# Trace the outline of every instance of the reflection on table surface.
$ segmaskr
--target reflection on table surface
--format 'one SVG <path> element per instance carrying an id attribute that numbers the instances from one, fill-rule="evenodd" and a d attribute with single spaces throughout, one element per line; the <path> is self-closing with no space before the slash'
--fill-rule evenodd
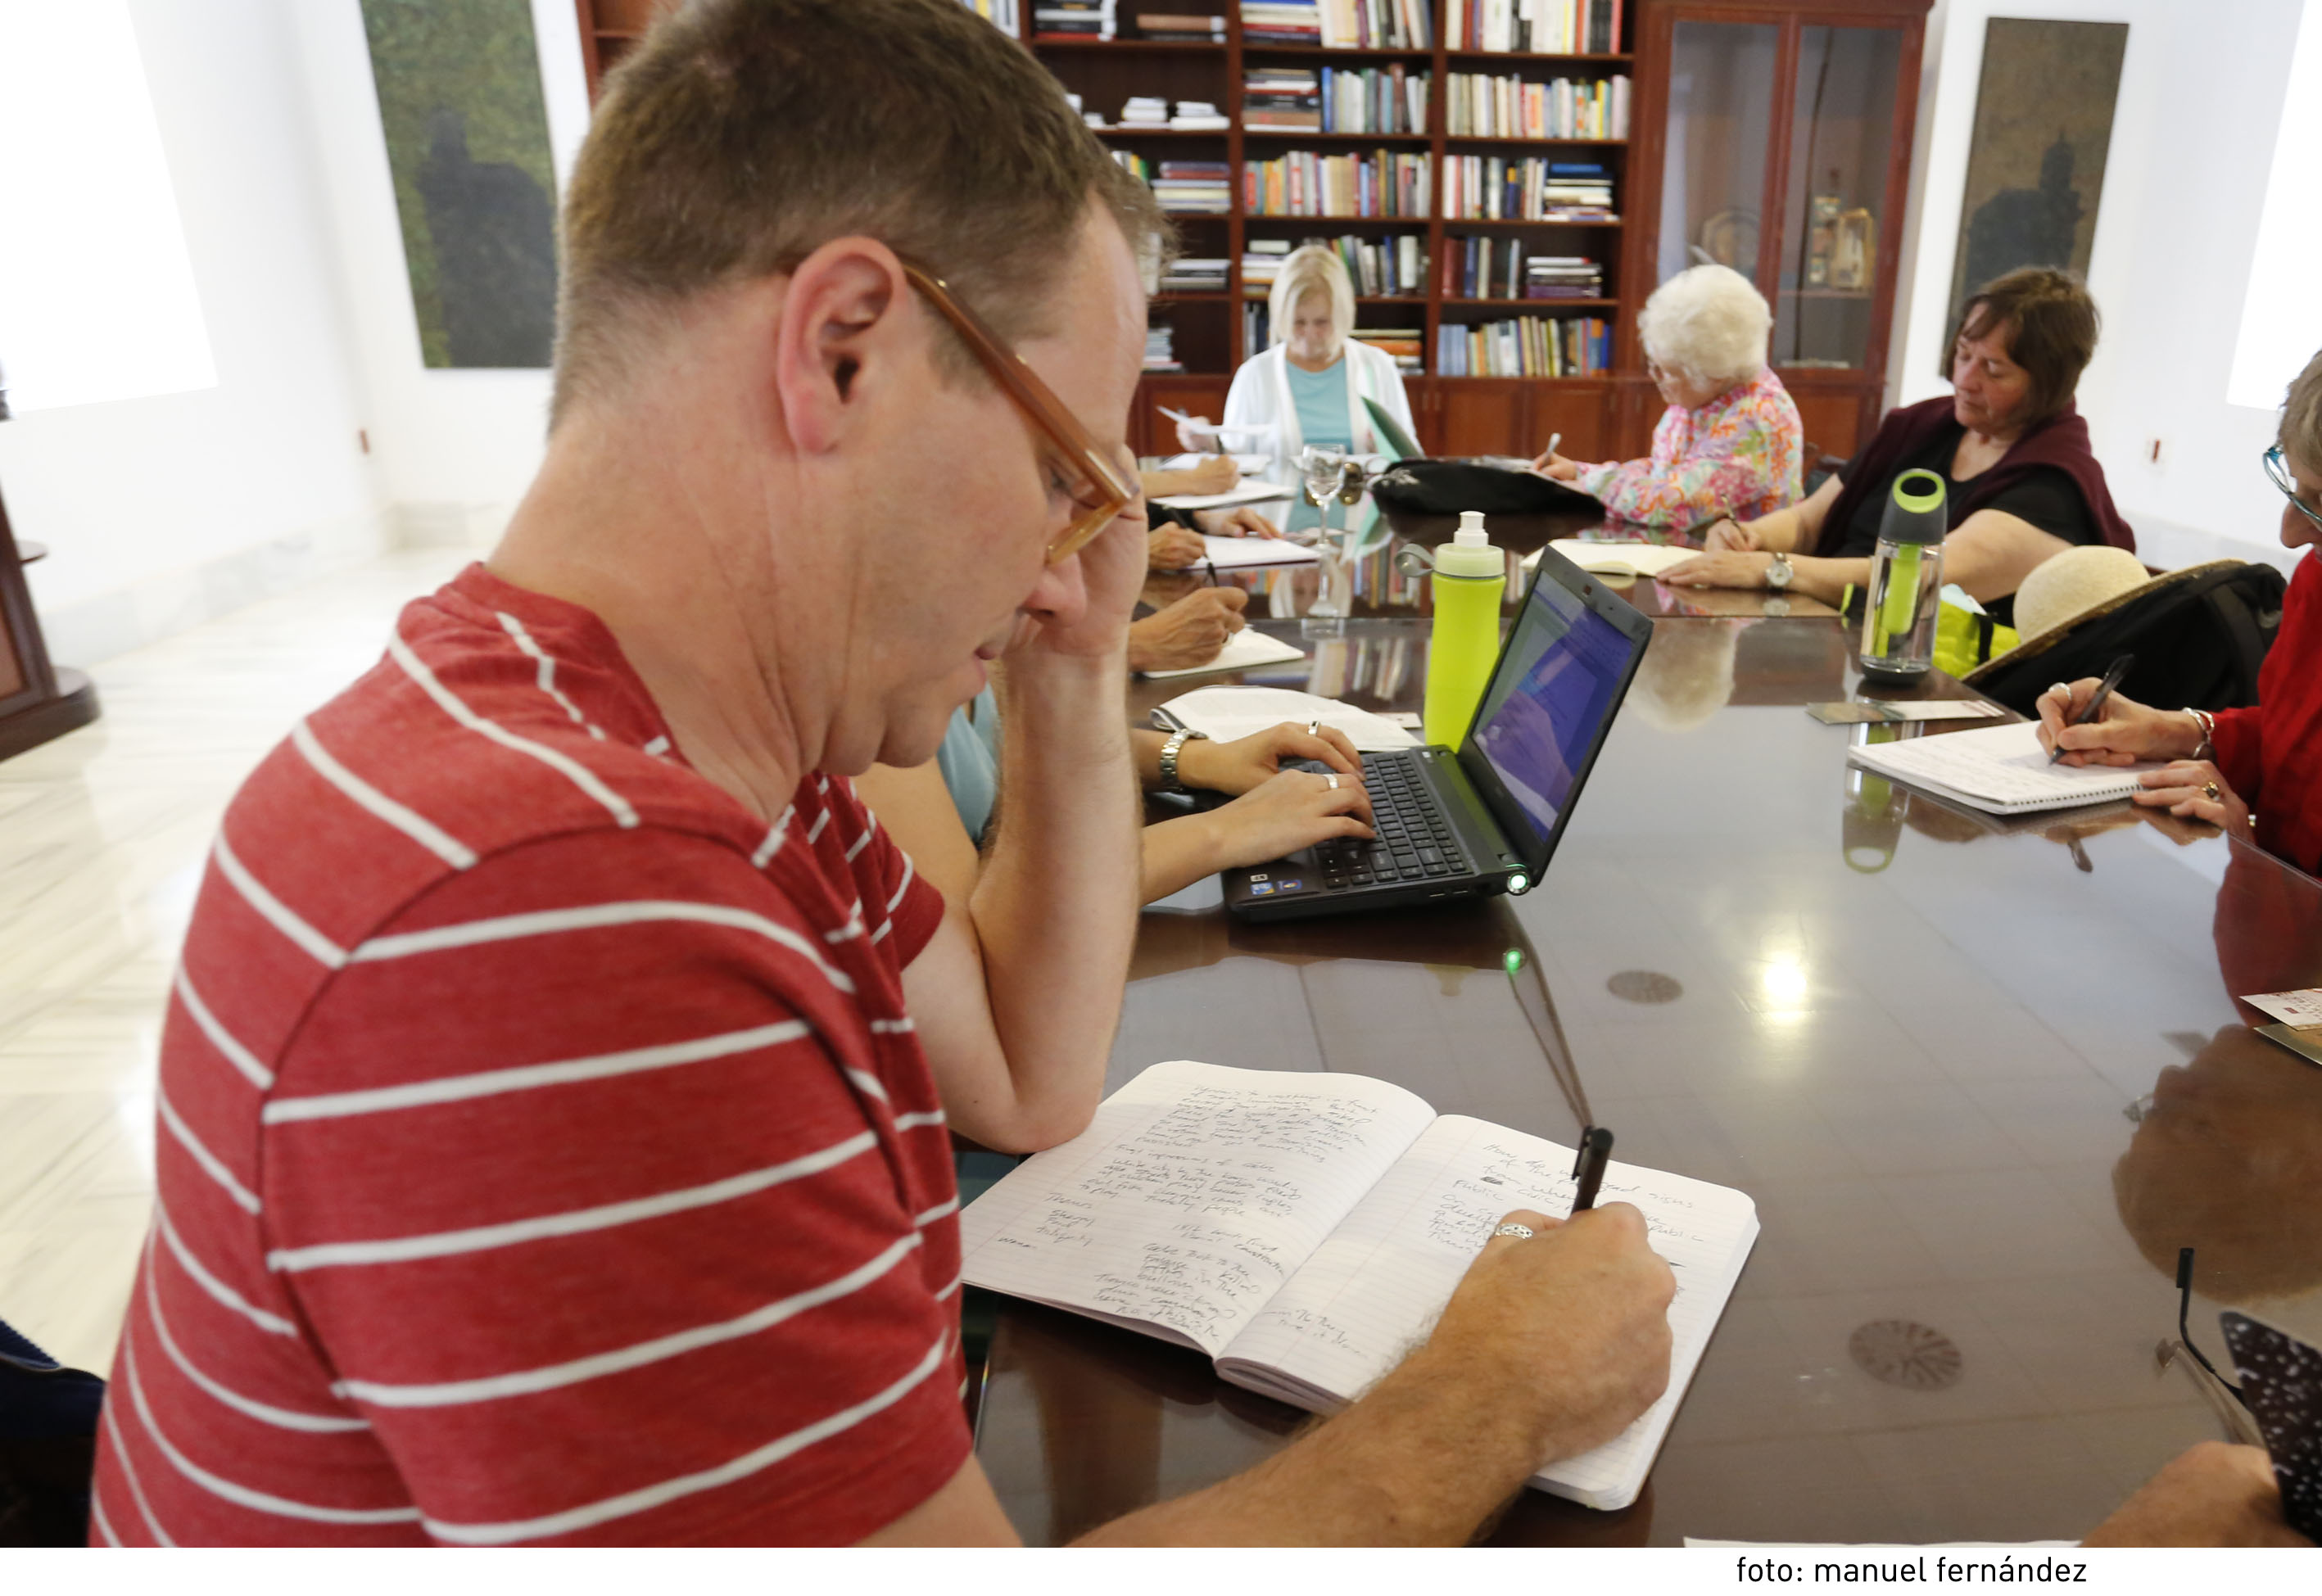
<path id="1" fill-rule="evenodd" d="M 1382 513 L 1367 500 L 1348 513 L 1351 532 L 1318 542 L 1313 563 L 1248 569 L 1195 567 L 1184 572 L 1150 574 L 1142 597 L 1157 609 L 1209 583 L 1241 587 L 1252 595 L 1245 613 L 1253 619 L 1387 617 L 1432 615 L 1429 578 L 1402 570 L 1395 557 L 1409 546 L 1432 550 L 1457 531 L 1457 516 Z M 1742 618 L 1826 618 L 1835 614 L 1832 607 L 1804 595 L 1781 595 L 1755 590 L 1675 588 L 1649 579 L 1607 578 L 1604 583 L 1648 616 Z M 1551 514 L 1486 515 L 1486 528 L 1492 541 L 1508 552 L 1509 579 L 1504 603 L 1513 609 L 1531 576 L 1520 561 L 1554 540 L 1685 542 L 1604 521 L 1594 513 L 1559 512 Z"/>
<path id="2" fill-rule="evenodd" d="M 1556 858 L 1532 893 L 1471 907 L 1246 927 L 1211 907 L 1147 912 L 1108 1087 L 1163 1059 L 1393 1079 L 1434 1105 L 1568 1143 L 1589 1116 L 1616 1130 L 1623 1158 L 1744 1190 L 1758 1202 L 1764 1231 L 1641 1503 L 1608 1516 L 1527 1491 L 1494 1531 L 1499 1539 L 1905 1541 L 2076 1537 L 2183 1446 L 2223 1432 L 2196 1385 L 2154 1354 L 2175 1330 L 2174 1250 L 2197 1247 L 2196 1339 L 2217 1359 L 2216 1307 L 2247 1303 L 2321 1337 L 2322 1232 L 2308 1222 L 2322 1200 L 2322 1072 L 2255 1036 L 2235 994 L 2322 984 L 2322 885 L 2214 832 L 2124 807 L 2000 822 L 1864 776 L 1844 762 L 1848 744 L 1918 728 L 1822 726 L 1797 707 L 1852 689 L 1851 659 L 1836 620 L 1664 620 Z M 981 1409 L 979 1452 L 1018 1528 L 1033 1539 L 1065 1539 L 1121 1511 L 1222 1479 L 1276 1448 L 1304 1416 L 1216 1382 L 1202 1356 L 1055 1311 L 1004 1305 Z M 1267 622 L 1310 650 L 1309 662 L 1262 678 L 1394 709 L 1421 703 L 1425 622 L 1359 618 Z M 1212 679 L 1138 684 L 1135 709 Z"/>

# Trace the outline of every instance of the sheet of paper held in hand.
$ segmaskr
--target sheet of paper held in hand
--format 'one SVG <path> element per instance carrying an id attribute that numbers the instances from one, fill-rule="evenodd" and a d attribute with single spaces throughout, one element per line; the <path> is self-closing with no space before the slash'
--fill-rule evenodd
<path id="1" fill-rule="evenodd" d="M 1306 658 L 1304 652 L 1294 645 L 1249 627 L 1230 635 L 1219 654 L 1206 663 L 1184 668 L 1147 670 L 1139 673 L 1150 679 L 1165 679 L 1196 674 L 1247 670 L 1266 665 L 1282 664 Z"/>
<path id="2" fill-rule="evenodd" d="M 1289 689 L 1221 685 L 1197 689 L 1160 707 L 1184 729 L 1200 731 L 1222 743 L 1250 735 L 1284 723 L 1303 725 L 1312 720 L 1340 732 L 1361 752 L 1382 752 L 1420 746 L 1420 738 L 1385 717 L 1336 700 Z"/>
<path id="3" fill-rule="evenodd" d="M 1253 478 L 1224 492 L 1207 494 L 1173 494 L 1157 497 L 1151 502 L 1166 508 L 1193 511 L 1212 509 L 1293 498 L 1296 490 Z"/>
<path id="4" fill-rule="evenodd" d="M 1220 570 L 1266 566 L 1316 563 L 1321 556 L 1317 547 L 1283 538 L 1240 537 L 1203 534 L 1205 552 L 1202 564 Z"/>
<path id="5" fill-rule="evenodd" d="M 1516 1208 L 1567 1215 L 1575 1191 L 1573 1149 L 1473 1117 L 1438 1114 L 1416 1095 L 1388 1082 L 1341 1073 L 1247 1071 L 1180 1060 L 1150 1067 L 1101 1105 L 1088 1132 L 1020 1165 L 961 1213 L 964 1278 L 970 1283 L 1057 1307 L 1208 1354 L 1220 1378 L 1314 1412 L 1351 1402 L 1423 1339 L 1502 1215 Z M 1604 1180 L 1602 1199 L 1635 1204 L 1678 1281 L 1668 1391 L 1616 1439 L 1544 1470 L 1531 1483 L 1592 1507 L 1616 1509 L 1635 1500 L 1759 1231 L 1754 1202 L 1742 1192 L 1614 1161 Z"/>
<path id="6" fill-rule="evenodd" d="M 1886 724 L 1941 720 L 1997 718 L 2006 713 L 1998 704 L 1982 700 L 1928 700 L 1894 701 L 1867 698 L 1857 700 L 1807 705 L 1807 713 L 1817 721 L 1831 725 Z"/>

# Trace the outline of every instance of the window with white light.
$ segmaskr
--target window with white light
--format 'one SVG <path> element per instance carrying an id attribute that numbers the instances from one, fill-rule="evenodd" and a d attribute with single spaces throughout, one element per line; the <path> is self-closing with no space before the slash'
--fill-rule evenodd
<path id="1" fill-rule="evenodd" d="M 2264 201 L 2227 392 L 2228 403 L 2269 410 L 2279 407 L 2289 383 L 2322 346 L 2322 296 L 2314 287 L 2322 272 L 2322 0 L 2306 0 Z"/>
<path id="2" fill-rule="evenodd" d="M 14 410 L 27 412 L 212 388 L 218 381 L 182 225 L 126 0 L 0 0 L 0 355 Z"/>

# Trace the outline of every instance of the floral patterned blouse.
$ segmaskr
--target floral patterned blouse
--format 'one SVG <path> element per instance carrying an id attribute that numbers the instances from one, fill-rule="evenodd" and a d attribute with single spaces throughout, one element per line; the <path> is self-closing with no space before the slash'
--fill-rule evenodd
<path id="1" fill-rule="evenodd" d="M 1650 459 L 1584 466 L 1574 485 L 1603 501 L 1611 518 L 1681 534 L 1726 515 L 1745 521 L 1792 504 L 1802 496 L 1803 427 L 1795 404 L 1771 369 L 1763 369 L 1751 382 L 1736 387 L 1696 411 L 1671 404 L 1656 426 Z"/>

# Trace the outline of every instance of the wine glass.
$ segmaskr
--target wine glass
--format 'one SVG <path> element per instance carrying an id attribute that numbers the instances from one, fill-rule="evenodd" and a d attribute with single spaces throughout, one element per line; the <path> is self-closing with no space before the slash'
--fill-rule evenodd
<path id="1" fill-rule="evenodd" d="M 1344 451 L 1309 444 L 1301 452 L 1299 462 L 1306 499 L 1321 511 L 1321 532 L 1326 535 L 1330 531 L 1330 506 L 1338 497 L 1351 461 Z"/>

